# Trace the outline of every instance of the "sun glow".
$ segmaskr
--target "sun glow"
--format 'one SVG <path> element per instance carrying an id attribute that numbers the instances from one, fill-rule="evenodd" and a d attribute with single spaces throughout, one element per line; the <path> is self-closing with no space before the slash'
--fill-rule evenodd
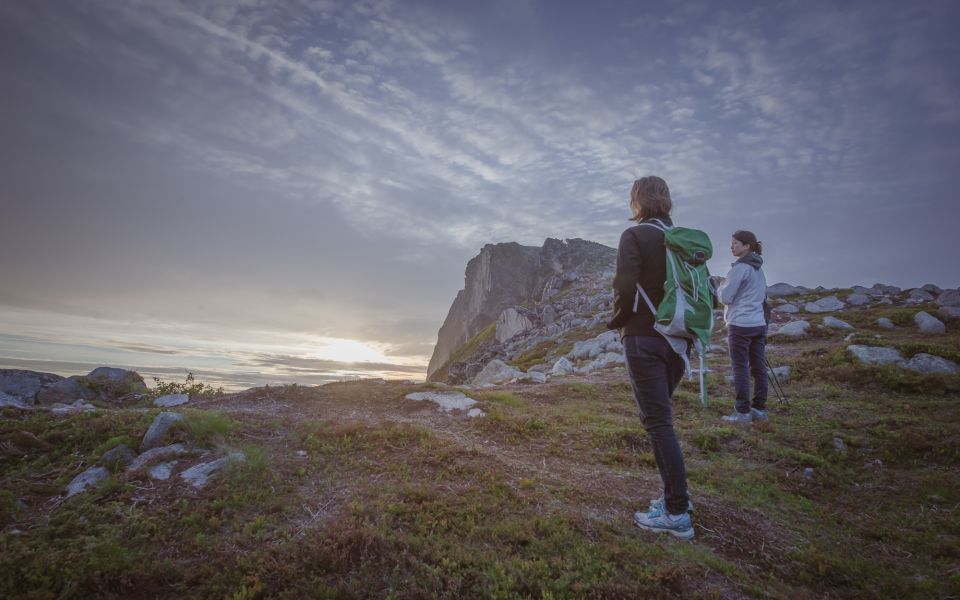
<path id="1" fill-rule="evenodd" d="M 310 352 L 310 358 L 343 362 L 388 362 L 387 358 L 382 351 L 368 344 L 354 340 L 335 338 L 323 338 L 320 346 Z"/>

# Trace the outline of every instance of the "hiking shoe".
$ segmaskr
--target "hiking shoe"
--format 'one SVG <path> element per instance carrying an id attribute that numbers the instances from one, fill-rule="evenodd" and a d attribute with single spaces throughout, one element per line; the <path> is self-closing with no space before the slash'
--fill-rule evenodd
<path id="1" fill-rule="evenodd" d="M 694 538 L 694 531 L 692 525 L 692 519 L 688 513 L 683 513 L 680 515 L 674 516 L 663 513 L 656 514 L 652 512 L 648 513 L 637 512 L 634 516 L 634 522 L 636 526 L 649 531 L 660 532 L 665 532 L 682 539 L 688 540 Z"/>
<path id="2" fill-rule="evenodd" d="M 650 515 L 662 514 L 666 512 L 664 502 L 664 498 L 662 496 L 654 500 L 651 500 L 649 506 L 647 514 Z M 687 514 L 692 514 L 694 510 L 692 500 L 688 500 Z"/>
<path id="3" fill-rule="evenodd" d="M 763 410 L 751 408 L 751 412 L 750 412 L 753 421 L 767 421 L 768 419 L 766 410 Z"/>
<path id="4" fill-rule="evenodd" d="M 741 425 L 750 425 L 754 417 L 751 412 L 741 413 L 735 410 L 731 415 L 726 415 L 722 417 L 722 421 L 734 423 Z"/>

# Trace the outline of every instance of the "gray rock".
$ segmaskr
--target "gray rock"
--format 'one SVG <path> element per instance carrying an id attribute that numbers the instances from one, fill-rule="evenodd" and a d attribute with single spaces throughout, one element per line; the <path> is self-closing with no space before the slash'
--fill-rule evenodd
<path id="1" fill-rule="evenodd" d="M 881 317 L 876 320 L 876 325 L 884 329 L 894 329 L 895 325 L 893 321 L 885 317 Z"/>
<path id="2" fill-rule="evenodd" d="M 890 298 L 886 297 L 881 297 L 877 302 L 877 304 L 886 305 L 891 305 L 894 303 L 893 302 Z"/>
<path id="3" fill-rule="evenodd" d="M 538 384 L 542 384 L 546 382 L 547 378 L 545 373 L 536 371 L 529 371 L 516 378 L 520 382 L 522 382 Z"/>
<path id="4" fill-rule="evenodd" d="M 35 402 L 35 397 L 42 387 L 51 385 L 63 379 L 63 377 L 50 373 L 37 372 L 25 370 L 11 369 L 0 369 L 0 397 L 6 396 L 15 400 L 7 400 L 8 404 L 16 401 L 26 406 L 32 406 Z"/>
<path id="5" fill-rule="evenodd" d="M 50 406 L 58 403 L 63 404 L 71 405 L 77 400 L 92 400 L 97 396 L 94 392 L 80 383 L 80 377 L 73 376 L 68 378 L 58 381 L 40 390 L 37 394 L 36 398 L 37 404 Z"/>
<path id="6" fill-rule="evenodd" d="M 809 289 L 802 286 L 795 286 L 785 283 L 778 283 L 767 287 L 767 291 L 766 293 L 768 297 L 777 297 L 794 295 L 807 292 Z"/>
<path id="7" fill-rule="evenodd" d="M 941 318 L 949 320 L 956 319 L 960 319 L 960 307 L 945 306 L 941 306 L 937 311 L 937 313 Z"/>
<path id="8" fill-rule="evenodd" d="M 813 478 L 814 474 L 814 469 L 811 467 L 806 467 L 803 472 L 803 476 L 808 479 L 809 479 Z"/>
<path id="9" fill-rule="evenodd" d="M 520 377 L 525 374 L 515 367 L 508 365 L 501 360 L 497 359 L 493 359 L 472 379 L 472 385 L 478 386 L 488 384 L 496 384 L 506 382 Z"/>
<path id="10" fill-rule="evenodd" d="M 872 365 L 880 365 L 893 364 L 902 366 L 906 362 L 897 348 L 887 347 L 856 345 L 850 345 L 846 350 L 862 363 Z"/>
<path id="11" fill-rule="evenodd" d="M 831 316 L 828 316 L 823 319 L 823 323 L 826 327 L 834 329 L 853 329 L 853 326 L 848 323 L 844 321 Z"/>
<path id="12" fill-rule="evenodd" d="M 813 313 L 821 313 L 841 310 L 845 307 L 844 303 L 835 296 L 827 296 L 814 302 L 805 303 L 804 309 L 808 312 Z"/>
<path id="13" fill-rule="evenodd" d="M 781 383 L 789 381 L 791 370 L 790 366 L 782 366 L 773 368 L 773 372 Z"/>
<path id="14" fill-rule="evenodd" d="M 943 291 L 940 287 L 934 284 L 925 284 L 920 288 L 932 294 L 938 295 Z"/>
<path id="15" fill-rule="evenodd" d="M 534 322 L 524 310 L 514 307 L 510 307 L 501 312 L 496 324 L 495 338 L 498 342 L 503 343 L 519 334 L 534 328 Z"/>
<path id="16" fill-rule="evenodd" d="M 205 463 L 200 463 L 189 468 L 180 473 L 180 478 L 195 488 L 201 488 L 206 485 L 210 477 L 233 461 L 244 461 L 245 457 L 244 453 L 238 451 L 216 460 Z"/>
<path id="17" fill-rule="evenodd" d="M 552 305 L 545 305 L 541 311 L 540 318 L 544 325 L 549 325 L 553 323 L 556 319 L 556 312 Z"/>
<path id="18" fill-rule="evenodd" d="M 864 294 L 869 295 L 872 290 L 863 286 L 856 285 L 851 288 L 851 291 L 855 294 Z"/>
<path id="19" fill-rule="evenodd" d="M 810 326 L 809 322 L 802 320 L 795 321 L 792 321 L 783 325 L 778 329 L 770 334 L 772 336 L 784 335 L 790 337 L 801 337 L 806 335 L 806 333 Z"/>
<path id="20" fill-rule="evenodd" d="M 901 293 L 901 288 L 895 286 L 891 286 L 878 283 L 873 285 L 871 289 L 873 295 L 893 295 Z"/>
<path id="21" fill-rule="evenodd" d="M 153 479 L 163 481 L 169 479 L 173 471 L 173 467 L 177 464 L 178 460 L 169 462 L 161 463 L 152 467 L 148 471 L 148 476 Z"/>
<path id="22" fill-rule="evenodd" d="M 843 440 L 838 437 L 834 437 L 833 442 L 834 448 L 839 452 L 846 452 L 846 446 Z"/>
<path id="23" fill-rule="evenodd" d="M 587 373 L 608 367 L 623 365 L 624 363 L 624 355 L 612 352 L 608 352 L 599 356 L 589 363 L 578 369 L 577 370 L 578 373 Z"/>
<path id="24" fill-rule="evenodd" d="M 419 392 L 406 395 L 405 399 L 416 401 L 429 401 L 435 403 L 445 412 L 450 412 L 456 410 L 467 410 L 475 405 L 477 401 L 459 392 Z"/>
<path id="25" fill-rule="evenodd" d="M 87 384 L 92 390 L 96 391 L 101 399 L 111 401 L 119 399 L 129 395 L 146 393 L 148 390 L 142 377 L 136 372 L 118 368 L 100 367 L 90 372 L 86 377 Z"/>
<path id="26" fill-rule="evenodd" d="M 77 400 L 70 404 L 56 403 L 49 408 L 53 414 L 62 415 L 73 414 L 83 412 L 89 412 L 97 410 L 97 407 L 91 404 L 86 403 L 82 400 Z"/>
<path id="27" fill-rule="evenodd" d="M 934 300 L 934 296 L 930 293 L 925 290 L 918 288 L 916 288 L 909 291 L 907 302 L 913 303 L 917 303 L 928 302 Z"/>
<path id="28" fill-rule="evenodd" d="M 960 372 L 960 365 L 954 362 L 941 357 L 923 353 L 919 353 L 910 359 L 904 367 L 921 373 L 928 374 L 934 373 L 953 374 Z"/>
<path id="29" fill-rule="evenodd" d="M 852 306 L 863 306 L 868 304 L 872 301 L 869 296 L 863 293 L 854 293 L 846 297 L 846 303 Z"/>
<path id="30" fill-rule="evenodd" d="M 166 433 L 174 424 L 183 420 L 182 414 L 171 412 L 161 412 L 155 419 L 144 435 L 140 448 L 141 452 L 160 446 Z"/>
<path id="31" fill-rule="evenodd" d="M 88 488 L 106 480 L 109 478 L 109 473 L 106 468 L 99 466 L 94 466 L 81 473 L 74 478 L 67 487 L 66 494 L 68 498 L 83 492 Z"/>
<path id="32" fill-rule="evenodd" d="M 618 331 L 607 331 L 593 338 L 584 341 L 576 342 L 573 349 L 568 353 L 567 357 L 574 360 L 593 359 L 605 352 L 611 352 L 622 351 L 619 335 Z"/>
<path id="33" fill-rule="evenodd" d="M 131 472 L 136 471 L 149 464 L 154 461 L 188 453 L 190 451 L 183 445 L 179 443 L 151 449 L 139 455 L 128 465 L 126 471 Z"/>
<path id="34" fill-rule="evenodd" d="M 485 416 L 485 412 L 481 409 L 477 408 L 471 408 L 467 413 L 468 418 L 476 418 Z"/>
<path id="35" fill-rule="evenodd" d="M 960 307 L 960 290 L 953 290 L 949 289 L 944 291 L 937 297 L 936 302 L 941 306 L 956 307 Z"/>
<path id="36" fill-rule="evenodd" d="M 156 399 L 153 404 L 159 407 L 172 407 L 181 405 L 189 402 L 189 394 L 167 394 Z M 385 383 L 382 379 L 380 383 Z"/>
<path id="37" fill-rule="evenodd" d="M 550 372 L 553 375 L 562 375 L 573 372 L 574 367 L 570 360 L 565 357 L 560 357 L 554 364 Z"/>
<path id="38" fill-rule="evenodd" d="M 799 307 L 791 303 L 786 303 L 778 306 L 772 309 L 772 313 L 792 314 L 796 314 L 800 311 Z"/>
<path id="39" fill-rule="evenodd" d="M 121 470 L 131 464 L 136 457 L 136 452 L 125 444 L 120 444 L 109 450 L 104 453 L 97 462 L 97 465 L 106 467 L 109 471 L 114 472 Z"/>
<path id="40" fill-rule="evenodd" d="M 34 408 L 33 404 L 29 404 L 19 398 L 7 394 L 3 392 L 0 392 L 0 408 L 8 408 L 6 407 L 30 410 Z"/>
<path id="41" fill-rule="evenodd" d="M 946 328 L 943 322 L 924 311 L 919 311 L 914 317 L 914 321 L 920 330 L 922 332 L 928 334 L 942 334 L 946 332 Z"/>

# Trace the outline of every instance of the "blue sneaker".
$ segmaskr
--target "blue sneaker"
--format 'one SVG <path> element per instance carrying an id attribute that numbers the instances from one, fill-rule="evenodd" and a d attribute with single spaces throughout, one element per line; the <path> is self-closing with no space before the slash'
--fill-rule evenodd
<path id="1" fill-rule="evenodd" d="M 738 425 L 748 425 L 752 424 L 753 416 L 751 412 L 742 413 L 735 410 L 731 415 L 727 415 L 720 417 L 723 421 L 737 424 Z"/>
<path id="2" fill-rule="evenodd" d="M 665 532 L 684 540 L 691 540 L 694 536 L 694 531 L 692 525 L 692 520 L 689 514 L 685 513 L 675 516 L 662 513 L 657 514 L 653 513 L 643 513 L 637 512 L 634 516 L 634 524 L 643 529 L 656 532 Z"/>
<path id="3" fill-rule="evenodd" d="M 650 515 L 657 515 L 666 513 L 663 495 L 655 500 L 651 500 L 649 506 L 647 514 Z M 692 500 L 688 500 L 687 514 L 692 514 L 694 510 Z"/>
<path id="4" fill-rule="evenodd" d="M 751 412 L 750 413 L 754 421 L 767 421 L 768 419 L 766 410 L 763 410 L 751 408 Z"/>

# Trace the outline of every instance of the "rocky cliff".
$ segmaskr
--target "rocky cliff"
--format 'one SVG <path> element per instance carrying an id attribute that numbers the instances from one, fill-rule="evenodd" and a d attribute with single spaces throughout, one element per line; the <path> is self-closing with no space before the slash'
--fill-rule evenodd
<path id="1" fill-rule="evenodd" d="M 438 334 L 438 341 L 428 367 L 428 379 L 445 367 L 454 353 L 483 330 L 497 322 L 504 310 L 511 307 L 526 307 L 531 314 L 507 315 L 515 324 L 540 318 L 539 310 L 544 300 L 566 284 L 587 275 L 595 277 L 613 268 L 617 250 L 600 244 L 579 239 L 560 240 L 548 238 L 541 247 L 525 246 L 515 243 L 488 244 L 467 264 L 464 288 L 458 293 Z"/>

